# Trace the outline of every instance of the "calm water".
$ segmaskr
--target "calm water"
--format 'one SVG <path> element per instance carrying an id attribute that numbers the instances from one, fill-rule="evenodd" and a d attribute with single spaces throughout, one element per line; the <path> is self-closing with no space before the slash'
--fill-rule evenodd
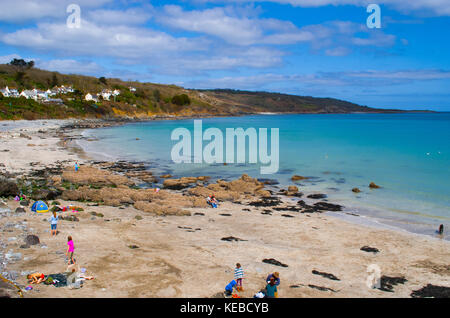
<path id="1" fill-rule="evenodd" d="M 84 135 L 95 137 L 98 141 L 82 141 L 82 146 L 89 152 L 116 159 L 149 161 L 151 169 L 158 173 L 168 172 L 176 176 L 208 175 L 217 178 L 233 179 L 245 172 L 253 177 L 277 179 L 281 186 L 292 185 L 291 176 L 296 174 L 313 178 L 297 183 L 304 194 L 327 192 L 329 201 L 342 204 L 351 212 L 418 233 L 433 235 L 439 224 L 443 223 L 448 231 L 450 223 L 450 113 L 433 114 L 356 114 L 322 115 L 264 115 L 227 118 L 203 119 L 203 129 L 216 126 L 225 134 L 225 128 L 279 128 L 280 152 L 280 167 L 278 173 L 271 175 L 261 175 L 258 164 L 207 165 L 203 164 L 173 164 L 170 155 L 172 147 L 176 142 L 170 139 L 172 129 L 183 127 L 193 130 L 193 120 L 161 121 L 131 124 L 119 127 L 106 128 L 86 131 Z M 369 190 L 368 185 L 372 181 L 383 187 L 376 190 Z M 356 186 L 363 191 L 357 195 L 350 190 Z"/>

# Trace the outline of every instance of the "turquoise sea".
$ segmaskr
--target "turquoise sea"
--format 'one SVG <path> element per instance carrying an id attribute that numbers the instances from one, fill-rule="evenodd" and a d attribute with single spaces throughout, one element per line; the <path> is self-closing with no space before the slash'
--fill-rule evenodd
<path id="1" fill-rule="evenodd" d="M 180 126 L 193 131 L 193 120 L 170 120 L 145 122 L 85 131 L 84 136 L 97 139 L 93 141 L 82 140 L 80 144 L 86 151 L 103 159 L 144 161 L 149 163 L 149 169 L 157 173 L 170 173 L 176 177 L 207 175 L 213 178 L 235 179 L 245 172 L 253 177 L 273 179 L 279 181 L 278 188 L 294 184 L 290 179 L 293 174 L 311 177 L 296 184 L 305 195 L 312 193 L 327 193 L 329 202 L 343 204 L 347 211 L 361 216 L 352 218 L 374 221 L 381 225 L 391 226 L 420 234 L 433 235 L 440 224 L 444 224 L 447 234 L 444 238 L 449 239 L 450 213 L 450 113 L 406 113 L 402 114 L 335 114 L 301 115 L 257 115 L 227 118 L 211 118 L 202 120 L 204 130 L 210 127 L 219 128 L 225 136 L 225 128 L 279 128 L 279 171 L 275 174 L 261 176 L 258 164 L 174 164 L 171 159 L 171 150 L 176 141 L 171 141 L 171 132 Z M 368 186 L 373 180 L 382 189 L 370 190 Z M 356 194 L 350 190 L 356 186 L 363 192 Z"/>

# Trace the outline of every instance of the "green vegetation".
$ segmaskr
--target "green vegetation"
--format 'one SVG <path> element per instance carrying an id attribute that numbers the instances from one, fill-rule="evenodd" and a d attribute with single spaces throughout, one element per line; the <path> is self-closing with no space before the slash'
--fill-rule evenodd
<path id="1" fill-rule="evenodd" d="M 182 95 L 176 95 L 172 97 L 171 102 L 174 104 L 179 106 L 190 105 L 191 101 L 188 95 L 184 94 L 180 94 Z"/>
<path id="2" fill-rule="evenodd" d="M 119 79 L 102 77 L 98 78 L 73 74 L 69 75 L 37 69 L 33 61 L 27 62 L 15 59 L 8 64 L 0 64 L 0 89 L 6 86 L 20 90 L 36 88 L 42 90 L 50 89 L 56 86 L 73 86 L 74 93 L 60 94 L 55 97 L 62 100 L 63 104 L 34 102 L 34 100 L 23 98 L 7 98 L 0 94 L 0 120 L 70 118 L 137 117 L 144 118 L 155 115 L 185 115 L 189 116 L 197 114 L 221 116 L 226 116 L 264 112 L 307 113 L 375 112 L 378 110 L 343 101 L 329 98 L 318 98 L 272 93 L 229 90 L 188 90 L 175 85 L 168 85 L 123 81 Z M 120 95 L 111 97 L 109 101 L 100 99 L 98 103 L 84 100 L 86 93 L 99 94 L 103 89 L 120 90 Z M 134 87 L 135 91 L 130 91 L 129 87 Z"/>

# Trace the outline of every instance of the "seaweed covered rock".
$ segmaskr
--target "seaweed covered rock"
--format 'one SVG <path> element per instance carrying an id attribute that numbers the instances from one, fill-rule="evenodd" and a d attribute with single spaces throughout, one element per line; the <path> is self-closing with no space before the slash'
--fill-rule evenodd
<path id="1" fill-rule="evenodd" d="M 8 197 L 15 196 L 19 194 L 19 190 L 17 184 L 12 180 L 2 177 L 0 177 L 0 197 Z"/>

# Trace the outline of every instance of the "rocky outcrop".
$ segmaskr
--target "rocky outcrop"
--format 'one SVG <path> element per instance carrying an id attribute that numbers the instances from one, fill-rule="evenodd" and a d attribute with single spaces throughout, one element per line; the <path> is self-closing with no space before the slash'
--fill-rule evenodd
<path id="1" fill-rule="evenodd" d="M 267 198 L 271 196 L 270 192 L 264 189 L 264 184 L 256 179 L 250 177 L 246 174 L 243 174 L 239 179 L 228 182 L 224 180 L 218 180 L 217 183 L 206 186 L 198 186 L 187 190 L 189 194 L 205 198 L 208 196 L 213 194 L 220 201 L 230 201 L 235 202 L 239 200 L 243 197 L 247 198 L 251 198 L 256 196 L 259 197 Z"/>
<path id="2" fill-rule="evenodd" d="M 184 177 L 177 179 L 168 179 L 164 180 L 163 185 L 164 188 L 174 190 L 181 190 L 186 188 L 200 181 L 205 181 L 210 177 L 203 176 L 201 177 Z"/>
<path id="3" fill-rule="evenodd" d="M 297 175 L 295 175 L 291 177 L 291 178 L 292 181 L 296 181 L 305 180 L 309 178 L 307 177 Z"/>
<path id="4" fill-rule="evenodd" d="M 327 198 L 327 195 L 325 194 L 310 194 L 312 195 L 308 195 L 307 198 L 316 199 L 322 199 Z"/>
<path id="5" fill-rule="evenodd" d="M 9 179 L 3 178 L 5 177 L 0 177 L 0 197 L 8 197 L 15 196 L 19 194 L 19 190 L 17 184 L 13 181 Z"/>
<path id="6" fill-rule="evenodd" d="M 87 166 L 83 166 L 77 171 L 71 170 L 67 170 L 63 172 L 61 178 L 62 182 L 67 182 L 78 185 L 110 186 L 126 185 L 130 186 L 134 184 L 130 179 L 125 176 L 112 173 L 108 171 L 95 168 Z"/>
<path id="7" fill-rule="evenodd" d="M 373 182 L 372 181 L 369 185 L 369 188 L 374 189 L 376 189 L 381 188 L 381 187 Z"/>
<path id="8" fill-rule="evenodd" d="M 356 193 L 360 193 L 362 191 L 358 188 L 356 187 L 352 189 L 352 192 Z"/>

